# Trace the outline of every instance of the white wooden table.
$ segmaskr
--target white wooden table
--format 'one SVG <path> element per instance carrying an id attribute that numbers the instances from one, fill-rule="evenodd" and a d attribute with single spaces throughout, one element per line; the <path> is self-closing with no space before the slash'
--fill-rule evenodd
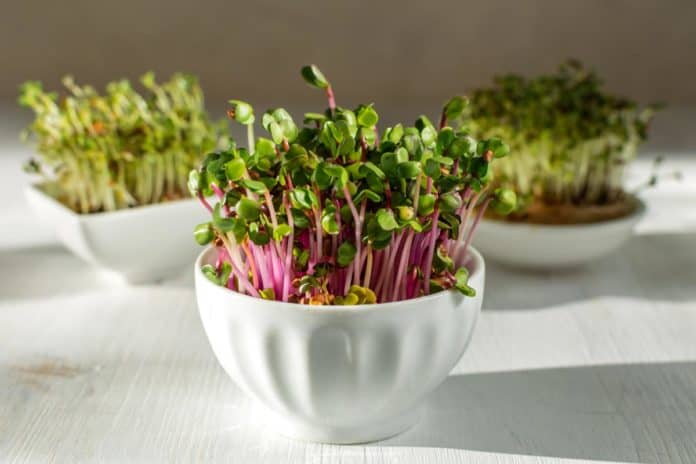
<path id="1" fill-rule="evenodd" d="M 672 463 L 696 463 L 696 156 L 673 159 L 686 175 L 682 184 L 666 183 L 645 195 L 650 210 L 636 237 L 619 253 L 579 270 L 562 273 L 519 273 L 490 264 L 483 313 L 471 346 L 445 383 L 432 394 L 421 423 L 401 436 L 366 446 L 334 446 L 297 442 L 277 436 L 260 422 L 256 409 L 224 374 L 209 348 L 195 306 L 190 269 L 183 269 L 180 277 L 155 286 L 124 287 L 100 280 L 90 269 L 56 245 L 48 234 L 38 231 L 17 190 L 27 179 L 17 174 L 21 158 L 29 152 L 0 131 L 0 458 L 0 462 L 99 462 L 380 463 L 555 463 L 571 459 Z M 648 165 L 644 161 L 636 169 L 638 179 Z"/>

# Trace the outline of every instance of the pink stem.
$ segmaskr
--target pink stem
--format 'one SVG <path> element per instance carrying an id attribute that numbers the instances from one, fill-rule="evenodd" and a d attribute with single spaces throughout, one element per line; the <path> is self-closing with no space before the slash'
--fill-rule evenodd
<path id="1" fill-rule="evenodd" d="M 329 85 L 326 89 L 326 94 L 328 101 L 328 103 L 331 114 L 335 114 L 336 105 L 335 98 L 332 87 Z"/>
<path id="2" fill-rule="evenodd" d="M 218 198 L 218 199 L 222 201 L 224 198 L 224 193 L 215 183 L 211 183 L 210 186 Z"/>
<path id="3" fill-rule="evenodd" d="M 466 257 L 467 251 L 476 229 L 488 205 L 492 199 L 491 197 L 486 199 L 478 210 L 476 216 L 467 236 L 466 240 L 463 247 L 460 251 L 459 255 L 459 259 L 462 260 Z"/>
<path id="4" fill-rule="evenodd" d="M 213 209 L 203 195 L 202 192 L 198 192 L 197 197 L 198 199 L 201 203 L 211 214 L 213 213 Z"/>
<path id="5" fill-rule="evenodd" d="M 292 272 L 291 265 L 292 267 L 292 256 L 294 237 L 294 222 L 286 195 L 283 198 L 283 204 L 285 208 L 288 219 L 288 225 L 290 226 L 291 232 L 287 239 L 287 250 L 285 258 L 285 268 L 283 286 L 282 297 L 283 301 L 288 301 Z"/>
<path id="6" fill-rule="evenodd" d="M 400 259 L 399 265 L 397 269 L 396 280 L 395 279 L 396 284 L 392 294 L 392 300 L 396 301 L 399 297 L 401 291 L 405 284 L 403 280 L 407 265 L 408 260 L 410 253 L 410 249 L 414 231 L 410 228 L 407 233 L 407 237 L 401 254 Z"/>
<path id="7" fill-rule="evenodd" d="M 355 261 L 359 262 L 361 254 L 361 222 L 360 217 L 356 208 L 353 202 L 349 190 L 345 184 L 343 187 L 343 192 L 352 214 L 354 219 L 354 228 L 355 240 L 356 254 L 354 260 Z M 357 283 L 359 280 L 359 269 L 354 269 L 354 278 Z"/>
<path id="8" fill-rule="evenodd" d="M 437 205 L 433 214 L 432 227 L 430 234 L 430 241 L 424 265 L 424 290 L 425 294 L 429 294 L 430 290 L 430 281 L 433 257 L 435 248 L 435 243 L 437 236 L 438 227 L 437 225 L 439 217 L 439 207 Z"/>

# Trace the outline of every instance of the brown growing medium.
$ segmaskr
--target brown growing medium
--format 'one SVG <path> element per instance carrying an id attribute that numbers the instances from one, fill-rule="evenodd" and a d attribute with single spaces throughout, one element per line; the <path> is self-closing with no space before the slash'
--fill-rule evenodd
<path id="1" fill-rule="evenodd" d="M 486 216 L 491 219 L 502 220 L 509 222 L 554 225 L 590 224 L 618 219 L 632 214 L 638 208 L 639 202 L 635 196 L 629 194 L 621 196 L 618 200 L 611 203 L 599 205 L 552 204 L 546 204 L 538 200 L 533 202 L 523 213 L 514 213 L 506 217 L 501 217 L 491 212 Z"/>

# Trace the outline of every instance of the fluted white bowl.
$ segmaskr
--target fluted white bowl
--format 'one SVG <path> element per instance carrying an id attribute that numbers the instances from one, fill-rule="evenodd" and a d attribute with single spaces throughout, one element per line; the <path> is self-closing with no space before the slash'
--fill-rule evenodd
<path id="1" fill-rule="evenodd" d="M 131 283 L 142 283 L 155 281 L 183 271 L 200 250 L 193 238 L 193 230 L 196 224 L 209 220 L 207 211 L 193 198 L 102 213 L 78 214 L 65 206 L 33 184 L 24 191 L 28 203 L 44 227 L 52 229 L 59 240 L 78 257 L 100 269 L 116 275 Z"/>
<path id="2" fill-rule="evenodd" d="M 550 225 L 512 222 L 488 219 L 481 220 L 473 242 L 486 258 L 509 266 L 539 270 L 561 269 L 583 265 L 616 251 L 633 235 L 634 228 L 645 212 L 645 204 L 639 200 L 638 206 L 632 213 L 624 217 L 595 223 L 571 225 Z"/>
<path id="3" fill-rule="evenodd" d="M 197 300 L 203 325 L 217 359 L 228 374 L 243 391 L 263 405 L 271 425 L 284 435 L 310 441 L 337 443 L 352 443 L 374 441 L 394 435 L 411 426 L 418 418 L 419 407 L 428 393 L 441 384 L 464 352 L 470 340 L 480 311 L 484 288 L 485 264 L 479 253 L 472 249 L 470 255 L 470 285 L 476 289 L 476 297 L 466 297 L 456 291 L 450 290 L 406 301 L 361 306 L 321 307 L 271 301 L 250 297 L 211 283 L 201 272 L 202 265 L 215 263 L 215 252 L 210 247 L 200 255 L 195 265 L 195 280 Z"/>

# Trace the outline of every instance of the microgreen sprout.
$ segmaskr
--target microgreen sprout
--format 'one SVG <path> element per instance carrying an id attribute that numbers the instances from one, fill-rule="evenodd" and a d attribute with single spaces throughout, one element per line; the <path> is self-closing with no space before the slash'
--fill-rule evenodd
<path id="1" fill-rule="evenodd" d="M 224 143 L 225 122 L 211 123 L 205 111 L 201 89 L 193 76 L 176 74 L 167 82 L 158 85 L 152 73 L 146 73 L 140 81 L 147 92 L 139 94 L 126 79 L 108 83 L 103 96 L 90 86 L 78 86 L 70 76 L 62 79 L 69 95 L 62 96 L 44 91 L 40 83 L 31 81 L 22 85 L 19 103 L 34 110 L 35 118 L 23 137 L 36 139 L 38 155 L 26 164 L 26 169 L 41 176 L 46 190 L 67 206 L 80 213 L 102 212 L 186 197 L 188 172 L 199 164 L 204 154 Z"/>
<path id="2" fill-rule="evenodd" d="M 579 206 L 612 204 L 627 199 L 623 188 L 625 167 L 635 156 L 638 144 L 646 138 L 648 125 L 656 109 L 656 105 L 640 108 L 634 102 L 605 93 L 596 74 L 584 68 L 576 61 L 570 60 L 562 65 L 558 73 L 529 79 L 516 75 L 499 76 L 492 87 L 473 91 L 467 115 L 470 119 L 469 126 L 473 134 L 480 137 L 500 137 L 510 144 L 512 155 L 494 166 L 494 184 L 512 188 L 517 194 L 521 211 L 535 202 L 551 205 L 565 204 Z"/>
<path id="3" fill-rule="evenodd" d="M 448 125 L 460 119 L 468 101 L 459 96 L 446 103 L 436 128 L 425 115 L 418 118 L 414 126 L 395 125 L 378 134 L 379 115 L 372 104 L 363 104 L 352 110 L 337 106 L 331 84 L 316 66 L 306 66 L 301 73 L 307 83 L 325 92 L 329 109 L 320 113 L 307 113 L 300 128 L 284 108 L 271 109 L 258 116 L 249 104 L 233 99 L 230 117 L 248 127 L 248 148 L 235 146 L 208 154 L 199 169 L 191 171 L 189 183 L 192 192 L 212 214 L 212 221 L 197 226 L 193 234 L 200 245 L 213 244 L 218 252 L 217 262 L 202 270 L 215 283 L 258 298 L 322 305 L 347 305 L 379 303 L 408 299 L 452 287 L 469 296 L 476 292 L 468 286 L 467 249 L 483 212 L 489 207 L 503 214 L 515 208 L 516 196 L 511 190 L 489 188 L 491 163 L 508 153 L 508 147 L 499 139 L 476 141 L 467 131 Z M 268 136 L 253 138 L 254 121 L 260 121 Z"/>

